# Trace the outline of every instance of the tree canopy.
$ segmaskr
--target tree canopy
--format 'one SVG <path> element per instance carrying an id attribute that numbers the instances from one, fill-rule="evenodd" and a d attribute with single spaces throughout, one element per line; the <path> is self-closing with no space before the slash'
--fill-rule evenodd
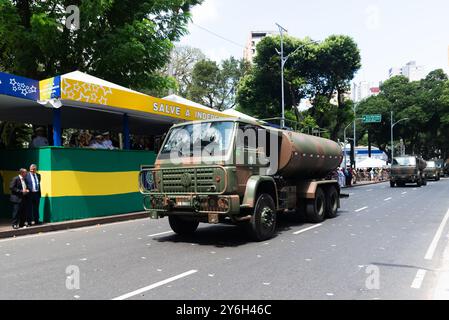
<path id="1" fill-rule="evenodd" d="M 205 59 L 197 62 L 192 71 L 192 78 L 191 82 L 187 88 L 187 97 L 196 102 L 220 111 L 234 107 L 236 103 L 236 95 L 238 83 L 249 69 L 249 64 L 242 59 L 240 60 L 231 57 L 223 61 L 220 65 L 213 61 Z"/>
<path id="2" fill-rule="evenodd" d="M 190 9 L 204 0 L 93 0 L 89 1 L 77 0 L 55 0 L 41 1 L 19 0 L 0 0 L 0 67 L 9 72 L 33 78 L 40 79 L 77 70 L 83 71 L 119 84 L 136 89 L 152 89 L 167 86 L 167 78 L 158 73 L 168 62 L 173 41 L 177 41 L 186 31 L 186 27 L 190 17 Z M 64 23 L 68 15 L 65 11 L 69 5 L 79 6 L 80 14 L 79 29 L 66 27 Z"/>
<path id="3" fill-rule="evenodd" d="M 349 89 L 349 84 L 357 71 L 361 66 L 361 59 L 359 49 L 352 38 L 342 35 L 332 35 L 320 43 L 315 43 L 308 39 L 299 39 L 288 36 L 284 37 L 284 46 L 285 56 L 291 54 L 285 66 L 285 105 L 287 110 L 294 114 L 297 121 L 302 122 L 308 116 L 308 123 L 312 117 L 319 126 L 328 128 L 330 132 L 330 137 L 336 139 L 342 123 L 351 118 L 350 108 L 351 104 L 346 100 L 344 95 Z M 269 118 L 281 115 L 281 85 L 280 56 L 276 53 L 280 46 L 280 36 L 271 36 L 263 39 L 257 46 L 257 55 L 251 72 L 243 78 L 239 86 L 237 98 L 240 109 L 245 112 L 260 118 Z M 307 112 L 301 115 L 297 107 L 304 98 L 311 99 L 313 107 Z"/>
<path id="4" fill-rule="evenodd" d="M 359 135 L 370 129 L 371 138 L 381 149 L 390 151 L 390 133 L 391 111 L 394 112 L 394 122 L 407 118 L 408 120 L 400 122 L 394 129 L 395 140 L 403 139 L 407 153 L 421 155 L 426 158 L 441 157 L 446 158 L 449 154 L 449 111 L 449 80 L 442 69 L 431 71 L 426 78 L 419 81 L 409 82 L 407 78 L 400 76 L 394 77 L 382 83 L 380 95 L 370 97 L 360 103 L 357 108 L 357 114 L 382 114 L 383 123 L 363 125 Z"/>

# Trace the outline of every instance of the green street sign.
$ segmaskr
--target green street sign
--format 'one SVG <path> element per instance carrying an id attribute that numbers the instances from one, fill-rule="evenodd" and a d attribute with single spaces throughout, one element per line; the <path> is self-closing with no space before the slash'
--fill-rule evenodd
<path id="1" fill-rule="evenodd" d="M 380 123 L 382 120 L 382 115 L 378 114 L 376 115 L 363 115 L 362 118 L 363 123 Z"/>

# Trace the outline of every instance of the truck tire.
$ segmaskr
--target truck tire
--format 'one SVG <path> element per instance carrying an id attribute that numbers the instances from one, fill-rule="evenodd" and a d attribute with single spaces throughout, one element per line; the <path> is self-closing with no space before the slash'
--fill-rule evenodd
<path id="1" fill-rule="evenodd" d="M 427 179 L 425 179 L 427 178 L 423 179 L 423 183 L 422 184 L 423 186 L 427 186 Z"/>
<path id="2" fill-rule="evenodd" d="M 308 199 L 307 202 L 306 214 L 309 221 L 313 223 L 319 223 L 323 221 L 325 217 L 326 204 L 326 200 L 325 195 L 322 189 L 318 187 L 315 194 L 315 198 L 313 199 Z"/>
<path id="3" fill-rule="evenodd" d="M 333 186 L 331 186 L 331 187 L 327 189 L 325 196 L 326 196 L 326 209 L 325 216 L 328 218 L 333 218 L 337 217 L 338 213 L 338 207 L 339 195 L 337 189 Z"/>
<path id="4" fill-rule="evenodd" d="M 395 182 L 394 181 L 390 181 L 390 187 L 393 188 L 395 187 Z"/>
<path id="5" fill-rule="evenodd" d="M 251 238 L 256 241 L 264 241 L 274 237 L 277 219 L 275 204 L 272 196 L 266 193 L 264 193 L 259 196 L 254 207 L 254 211 L 248 224 L 248 227 Z"/>
<path id="6" fill-rule="evenodd" d="M 171 228 L 176 234 L 181 235 L 190 235 L 194 233 L 198 227 L 199 225 L 199 221 L 192 220 L 188 220 L 182 217 L 174 215 L 170 215 L 169 218 L 169 223 Z"/>

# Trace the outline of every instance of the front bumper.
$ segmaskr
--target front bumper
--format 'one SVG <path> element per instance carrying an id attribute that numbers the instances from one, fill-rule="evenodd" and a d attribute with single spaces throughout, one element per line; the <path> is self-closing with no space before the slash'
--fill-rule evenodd
<path id="1" fill-rule="evenodd" d="M 417 182 L 418 180 L 418 176 L 416 175 L 396 175 L 398 176 L 393 176 L 391 177 L 391 181 L 396 182 L 413 183 Z"/>
<path id="2" fill-rule="evenodd" d="M 159 194 L 151 194 L 144 196 L 144 209 L 150 212 L 153 219 L 172 214 L 177 214 L 192 215 L 200 217 L 204 216 L 205 217 L 210 214 L 227 215 L 234 215 L 240 213 L 240 197 L 237 195 L 189 195 L 169 194 L 165 195 Z"/>

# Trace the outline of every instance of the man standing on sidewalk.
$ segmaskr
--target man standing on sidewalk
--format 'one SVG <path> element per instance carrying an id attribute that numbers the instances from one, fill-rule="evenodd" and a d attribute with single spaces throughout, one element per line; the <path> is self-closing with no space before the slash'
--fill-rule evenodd
<path id="1" fill-rule="evenodd" d="M 30 167 L 30 171 L 26 177 L 26 182 L 30 189 L 28 211 L 28 217 L 31 221 L 31 225 L 39 224 L 39 209 L 41 194 L 41 175 L 37 173 L 37 167 L 34 163 Z"/>
<path id="2" fill-rule="evenodd" d="M 29 189 L 26 183 L 25 178 L 27 174 L 27 170 L 22 168 L 19 172 L 19 175 L 13 178 L 10 184 L 10 189 L 11 193 L 10 200 L 13 205 L 13 218 L 12 225 L 14 229 L 18 229 L 21 223 L 21 220 L 24 221 L 24 226 L 27 227 L 28 225 L 26 218 L 26 207 L 28 199 Z"/>

